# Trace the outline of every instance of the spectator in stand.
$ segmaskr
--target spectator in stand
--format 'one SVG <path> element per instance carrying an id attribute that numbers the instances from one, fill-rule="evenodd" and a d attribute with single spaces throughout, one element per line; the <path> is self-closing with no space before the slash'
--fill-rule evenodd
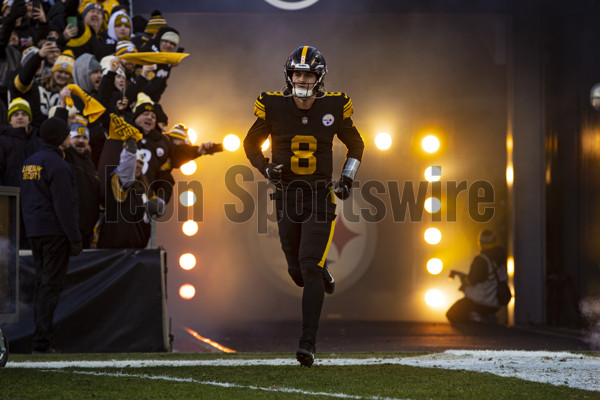
<path id="1" fill-rule="evenodd" d="M 21 172 L 25 159 L 39 150 L 42 146 L 42 141 L 38 135 L 38 128 L 31 125 L 32 115 L 31 109 L 29 103 L 25 100 L 21 98 L 16 98 L 9 104 L 8 115 L 9 125 L 4 125 L 0 126 L 0 186 L 7 186 L 20 187 L 21 183 Z M 29 248 L 26 230 L 23 221 L 21 217 L 20 246 L 23 249 Z"/>
<path id="2" fill-rule="evenodd" d="M 13 37 L 13 42 L 15 45 L 18 41 L 17 37 L 7 26 L 4 22 L 0 27 L 0 99 L 2 102 L 0 107 L 4 113 L 0 117 L 0 122 L 5 123 L 6 121 L 6 107 L 8 100 L 8 89 L 15 72 L 19 69 L 20 65 L 21 53 L 15 46 L 10 44 L 11 36 Z"/>
<path id="3" fill-rule="evenodd" d="M 151 18 L 147 21 L 144 32 L 140 32 L 140 33 L 133 36 L 132 40 L 138 49 L 141 49 L 146 47 L 147 42 L 151 42 L 154 38 L 155 40 L 157 34 L 160 29 L 168 26 L 166 20 L 162 17 L 162 13 L 158 10 L 154 10 L 151 14 Z"/>
<path id="4" fill-rule="evenodd" d="M 78 57 L 75 61 L 73 71 L 74 83 L 87 93 L 93 97 L 95 97 L 99 88 L 102 76 L 102 67 L 95 57 L 91 54 L 86 53 Z M 83 109 L 83 107 L 78 107 L 78 109 Z"/>
<path id="5" fill-rule="evenodd" d="M 146 152 L 137 149 L 136 141 L 132 138 L 128 138 L 123 144 L 123 149 L 120 154 L 119 164 L 106 183 L 106 213 L 101 226 L 97 227 L 99 233 L 98 248 L 143 248 L 147 246 L 151 231 L 150 223 L 152 218 L 163 215 L 166 207 L 163 200 L 152 193 L 149 183 L 143 173 L 145 162 Z"/>
<path id="6" fill-rule="evenodd" d="M 92 240 L 94 227 L 98 219 L 100 211 L 100 183 L 98 174 L 94 163 L 91 156 L 91 149 L 89 145 L 89 131 L 87 127 L 88 120 L 80 115 L 76 115 L 77 122 L 70 124 L 70 147 L 65 150 L 65 159 L 71 166 L 73 170 L 77 187 L 77 193 L 79 201 L 79 226 L 82 239 L 82 244 L 84 249 L 90 247 Z"/>
<path id="7" fill-rule="evenodd" d="M 11 96 L 23 96 L 30 102 L 34 118 L 34 125 L 39 126 L 46 119 L 51 108 L 60 104 L 60 91 L 67 85 L 73 82 L 73 67 L 74 61 L 69 52 L 60 55 L 53 64 L 51 72 L 40 78 L 36 78 L 37 72 L 43 68 L 47 55 L 53 52 L 58 52 L 58 47 L 52 42 L 47 41 L 38 52 L 36 48 L 30 48 L 31 54 L 24 56 L 24 61 L 20 70 L 14 81 L 14 86 L 11 87 Z"/>
<path id="8" fill-rule="evenodd" d="M 131 19 L 124 8 L 120 6 L 115 8 L 110 18 L 108 25 L 108 30 L 101 35 L 101 39 L 102 45 L 100 50 L 96 52 L 96 57 L 100 60 L 104 57 L 115 53 L 117 43 L 121 41 L 129 41 L 131 36 Z"/>
<path id="9" fill-rule="evenodd" d="M 62 291 L 69 262 L 69 256 L 75 256 L 81 253 L 82 247 L 78 219 L 79 213 L 75 180 L 70 167 L 63 159 L 63 150 L 69 146 L 69 128 L 66 121 L 67 113 L 66 109 L 62 108 L 56 112 L 61 117 L 53 117 L 44 122 L 39 130 L 44 143 L 40 150 L 25 160 L 22 170 L 21 202 L 24 220 L 31 246 L 35 269 L 34 294 L 34 308 L 35 329 L 32 340 L 32 353 L 57 353 L 54 341 L 53 318 Z"/>
<path id="10" fill-rule="evenodd" d="M 114 113 L 123 114 L 128 108 L 129 102 L 125 94 L 127 83 L 124 68 L 121 66 L 120 57 L 113 56 L 112 58 L 106 57 L 102 60 L 103 71 L 98 93 L 98 99 L 107 110 L 107 113 Z"/>
<path id="11" fill-rule="evenodd" d="M 16 98 L 9 104 L 8 115 L 9 125 L 4 125 L 0 126 L 0 186 L 20 186 L 20 173 L 25 159 L 40 149 L 42 145 L 42 142 L 38 135 L 38 130 L 31 125 L 32 115 L 31 109 L 29 103 L 25 100 L 21 98 Z"/>
<path id="12" fill-rule="evenodd" d="M 11 32 L 14 31 L 19 39 L 18 48 L 21 50 L 31 46 L 35 46 L 43 39 L 47 37 L 49 30 L 49 26 L 42 6 L 34 6 L 34 2 L 22 0 L 6 1 L 3 2 L 3 15 L 2 24 L 6 26 L 7 31 Z"/>
<path id="13" fill-rule="evenodd" d="M 109 18 L 117 9 L 122 8 L 127 11 L 130 4 L 130 0 L 81 0 L 79 6 L 78 10 L 81 15 L 87 6 L 91 3 L 96 3 L 102 6 L 104 19 L 100 31 L 103 32 L 107 30 L 107 25 Z"/>
<path id="14" fill-rule="evenodd" d="M 103 7 L 96 3 L 88 3 L 80 16 L 77 11 L 78 0 L 66 0 L 64 15 L 66 27 L 61 38 L 59 40 L 58 45 L 63 49 L 71 49 L 76 59 L 85 53 L 94 54 L 100 50 L 100 45 L 99 32 L 102 25 L 103 15 Z M 69 17 L 77 17 L 77 26 L 66 25 Z"/>

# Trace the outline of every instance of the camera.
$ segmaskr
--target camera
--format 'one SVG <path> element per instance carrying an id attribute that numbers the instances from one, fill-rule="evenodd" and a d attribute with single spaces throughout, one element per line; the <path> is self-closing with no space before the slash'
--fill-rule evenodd
<path id="1" fill-rule="evenodd" d="M 53 35 L 48 35 L 46 39 L 46 40 L 50 42 L 54 42 L 54 44 L 57 40 L 58 39 L 57 36 Z"/>

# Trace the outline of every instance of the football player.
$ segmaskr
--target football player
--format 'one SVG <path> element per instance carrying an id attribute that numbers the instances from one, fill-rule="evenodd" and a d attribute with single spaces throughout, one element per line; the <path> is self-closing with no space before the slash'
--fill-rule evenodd
<path id="1" fill-rule="evenodd" d="M 316 48 L 309 46 L 300 46 L 291 53 L 284 67 L 286 85 L 281 92 L 264 92 L 256 99 L 254 113 L 258 117 L 244 140 L 245 153 L 252 164 L 277 187 L 271 196 L 276 202 L 280 240 L 288 265 L 288 272 L 297 286 L 303 287 L 302 306 L 302 331 L 296 356 L 301 365 L 309 367 L 314 363 L 316 336 L 325 292 L 333 293 L 335 281 L 327 269 L 326 258 L 333 235 L 336 215 L 334 194 L 342 200 L 349 197 L 351 188 L 363 154 L 364 143 L 351 118 L 353 111 L 352 101 L 345 93 L 328 93 L 323 86 L 327 69 L 324 57 Z M 346 161 L 339 180 L 332 184 L 333 142 L 335 134 L 347 148 Z M 261 146 L 270 134 L 272 145 L 272 162 L 262 154 Z"/>

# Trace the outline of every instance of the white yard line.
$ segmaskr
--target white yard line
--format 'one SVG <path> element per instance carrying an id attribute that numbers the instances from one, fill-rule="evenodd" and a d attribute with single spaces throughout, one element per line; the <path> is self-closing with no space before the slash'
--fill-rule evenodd
<path id="1" fill-rule="evenodd" d="M 145 374 L 139 375 L 135 374 L 115 373 L 106 373 L 86 371 L 63 371 L 65 372 L 78 374 L 99 376 L 120 377 L 160 380 L 184 383 L 190 383 L 227 388 L 246 389 L 273 392 L 297 394 L 308 396 L 329 397 L 345 399 L 387 400 L 409 400 L 385 397 L 371 396 L 361 396 L 342 393 L 315 392 L 298 389 L 281 387 L 263 387 L 251 385 L 243 385 L 234 383 L 210 381 L 202 381 L 191 378 L 182 378 L 164 375 L 151 375 Z"/>
<path id="2" fill-rule="evenodd" d="M 487 351 L 449 350 L 444 352 L 414 357 L 379 358 L 325 358 L 316 360 L 315 365 L 324 366 L 376 365 L 391 364 L 447 369 L 458 369 L 479 372 L 487 372 L 506 377 L 516 377 L 525 380 L 600 392 L 600 381 L 597 377 L 600 366 L 600 358 L 566 352 L 520 351 Z M 6 368 L 38 368 L 51 369 L 74 368 L 136 368 L 170 366 L 174 367 L 203 366 L 298 366 L 297 362 L 291 358 L 281 359 L 241 359 L 230 358 L 210 360 L 130 360 L 84 361 L 14 362 L 9 361 Z"/>

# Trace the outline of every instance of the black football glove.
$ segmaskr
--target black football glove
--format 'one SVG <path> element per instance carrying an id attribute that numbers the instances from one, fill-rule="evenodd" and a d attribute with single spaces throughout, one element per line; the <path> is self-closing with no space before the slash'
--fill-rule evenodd
<path id="1" fill-rule="evenodd" d="M 265 169 L 265 177 L 266 177 L 270 180 L 274 181 L 278 181 L 282 179 L 282 174 L 283 164 L 268 163 Z"/>
<path id="2" fill-rule="evenodd" d="M 334 192 L 337 197 L 342 200 L 343 200 L 347 199 L 350 195 L 350 188 L 351 190 L 353 180 L 345 176 L 341 176 L 340 180 L 335 183 L 334 188 Z"/>
<path id="3" fill-rule="evenodd" d="M 82 242 L 80 241 L 77 242 L 72 242 L 70 245 L 70 256 L 76 256 L 82 253 Z"/>

